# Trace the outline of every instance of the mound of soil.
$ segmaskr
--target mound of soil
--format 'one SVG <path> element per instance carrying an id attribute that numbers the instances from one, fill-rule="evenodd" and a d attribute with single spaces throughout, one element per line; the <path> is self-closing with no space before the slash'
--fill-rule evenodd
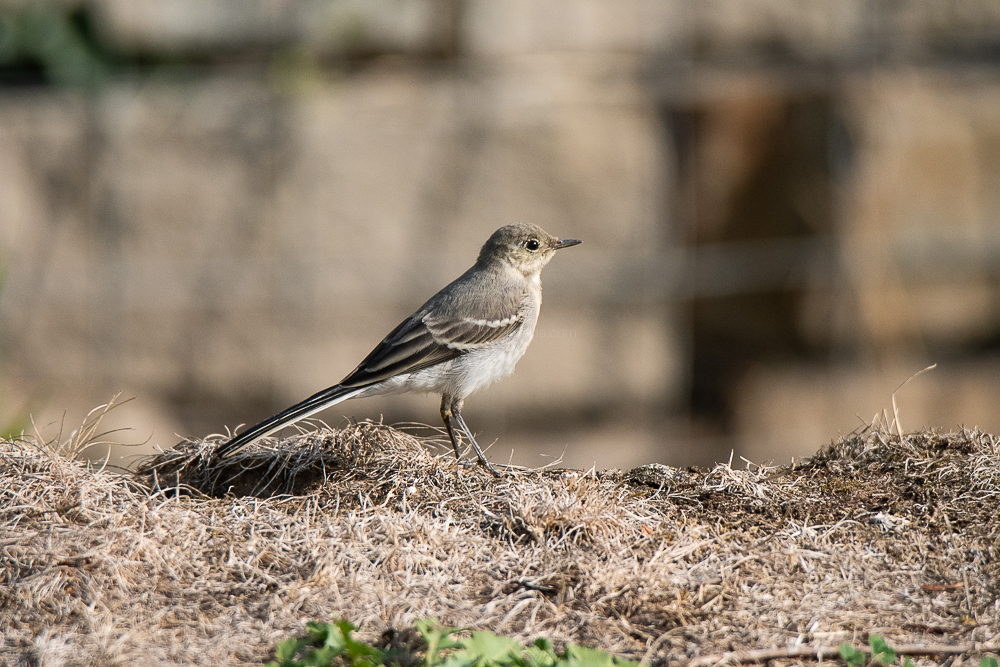
<path id="1" fill-rule="evenodd" d="M 774 658 L 810 663 L 845 641 L 861 644 L 870 632 L 934 665 L 947 653 L 970 657 L 997 648 L 1000 631 L 1000 441 L 977 431 L 912 433 L 901 437 L 873 428 L 835 443 L 794 468 L 719 465 L 709 472 L 650 465 L 629 471 L 507 470 L 502 479 L 455 461 L 438 441 L 367 422 L 262 443 L 223 462 L 211 462 L 217 440 L 184 444 L 127 474 L 92 467 L 36 441 L 0 441 L 0 658 L 7 664 L 261 664 L 279 640 L 301 633 L 306 621 L 344 617 L 360 627 L 360 636 L 374 642 L 421 617 L 433 617 L 448 625 L 488 630 L 527 642 L 539 636 L 599 648 L 649 664 L 696 665 Z"/>

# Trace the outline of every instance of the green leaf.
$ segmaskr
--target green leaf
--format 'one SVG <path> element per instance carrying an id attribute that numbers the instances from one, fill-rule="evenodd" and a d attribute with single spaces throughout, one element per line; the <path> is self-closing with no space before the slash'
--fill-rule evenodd
<path id="1" fill-rule="evenodd" d="M 306 628 L 307 637 L 299 640 L 298 652 L 307 646 L 315 647 L 302 654 L 298 661 L 289 661 L 286 666 L 284 663 L 278 667 L 328 667 L 346 648 L 345 638 L 341 627 L 321 622 L 308 622 Z M 354 627 L 348 624 L 348 632 Z"/>
<path id="2" fill-rule="evenodd" d="M 275 652 L 276 662 L 268 663 L 267 667 L 330 667 L 338 656 L 351 644 L 364 647 L 361 651 L 367 655 L 378 650 L 350 639 L 350 633 L 354 628 L 348 623 L 338 621 L 338 625 L 316 622 L 307 623 L 305 637 L 288 639 L 279 643 Z M 366 663 L 366 667 L 381 664 L 380 660 L 376 662 Z"/>
<path id="3" fill-rule="evenodd" d="M 441 650 L 462 647 L 461 641 L 452 640 L 449 635 L 464 631 L 464 628 L 451 628 L 440 625 L 436 620 L 430 619 L 418 619 L 414 622 L 428 644 L 433 640 Z"/>
<path id="4" fill-rule="evenodd" d="M 438 667 L 469 667 L 472 665 L 476 664 L 477 657 L 473 654 L 466 651 L 460 651 L 450 655 L 443 661 L 435 663 Z"/>
<path id="5" fill-rule="evenodd" d="M 335 650 L 334 656 L 345 650 L 346 646 L 345 641 L 345 636 L 342 629 L 327 623 L 315 622 L 309 622 L 307 625 L 307 633 L 310 637 L 314 646 Z M 353 630 L 353 626 L 348 625 Z"/>
<path id="6" fill-rule="evenodd" d="M 869 643 L 872 650 L 872 660 L 887 666 L 892 664 L 896 658 L 895 651 L 889 647 L 887 643 L 879 635 L 873 634 L 869 638 Z"/>
<path id="7" fill-rule="evenodd" d="M 907 656 L 905 657 L 904 658 L 903 667 L 914 667 L 913 663 L 912 662 L 908 656 Z"/>
<path id="8" fill-rule="evenodd" d="M 983 656 L 979 663 L 979 667 L 998 667 L 998 661 L 996 657 L 990 656 Z"/>
<path id="9" fill-rule="evenodd" d="M 382 664 L 384 655 L 382 651 L 363 642 L 359 642 L 351 637 L 351 633 L 357 628 L 345 620 L 338 620 L 337 629 L 341 637 L 342 646 L 349 656 L 354 667 L 362 667 L 378 665 Z"/>
<path id="10" fill-rule="evenodd" d="M 333 630 L 333 626 L 327 623 L 315 621 L 311 621 L 306 623 L 306 634 L 316 641 L 325 641 L 328 634 Z"/>
<path id="11" fill-rule="evenodd" d="M 300 651 L 311 643 L 309 639 L 305 638 L 290 638 L 278 643 L 275 652 L 276 661 L 270 663 L 265 667 L 294 667 L 300 663 L 296 662 L 295 657 Z"/>
<path id="12" fill-rule="evenodd" d="M 638 667 L 638 663 L 617 658 L 602 651 L 569 644 L 563 657 L 557 655 L 551 641 L 539 637 L 527 650 L 516 640 L 485 631 L 473 632 L 469 638 L 458 640 L 451 636 L 465 629 L 445 627 L 433 619 L 420 619 L 414 622 L 428 644 L 424 667 Z M 307 624 L 305 636 L 279 642 L 275 651 L 275 659 L 264 667 L 331 667 L 335 665 L 353 667 L 384 667 L 392 657 L 390 653 L 354 639 L 352 635 L 356 628 L 346 620 L 337 620 L 333 623 L 311 622 Z M 999 667 L 994 664 L 980 667 Z"/>
<path id="13" fill-rule="evenodd" d="M 495 667 L 512 667 L 519 662 L 523 648 L 519 642 L 510 638 L 498 636 L 491 632 L 480 631 L 472 633 L 471 637 L 462 642 L 465 651 L 461 651 L 456 655 L 468 654 L 476 665 Z"/>
<path id="14" fill-rule="evenodd" d="M 527 648 L 526 653 L 526 661 L 527 667 L 555 667 L 556 663 L 558 659 L 553 646 L 550 640 L 542 638 L 537 638 L 533 645 Z"/>
<path id="15" fill-rule="evenodd" d="M 845 642 L 839 645 L 838 651 L 843 660 L 849 665 L 853 667 L 860 667 L 866 662 L 866 656 L 864 652 L 859 650 L 849 643 Z"/>
<path id="16" fill-rule="evenodd" d="M 276 660 L 282 663 L 292 660 L 301 647 L 303 639 L 291 638 L 278 643 L 275 652 L 275 656 Z"/>
<path id="17" fill-rule="evenodd" d="M 335 658 L 342 652 L 331 647 L 324 647 L 311 650 L 298 662 L 293 664 L 297 667 L 332 667 Z"/>
<path id="18" fill-rule="evenodd" d="M 552 642 L 546 638 L 537 638 L 534 643 L 533 646 L 548 654 L 555 659 L 557 656 Z"/>
<path id="19" fill-rule="evenodd" d="M 614 667 L 614 661 L 613 656 L 605 652 L 599 650 L 582 647 L 570 644 L 566 647 L 565 659 L 567 667 Z"/>
<path id="20" fill-rule="evenodd" d="M 463 644 L 450 638 L 451 634 L 462 631 L 462 628 L 453 628 L 442 626 L 434 619 L 417 619 L 415 623 L 428 645 L 425 657 L 425 667 L 434 667 L 440 664 L 439 654 L 441 650 L 462 648 Z"/>

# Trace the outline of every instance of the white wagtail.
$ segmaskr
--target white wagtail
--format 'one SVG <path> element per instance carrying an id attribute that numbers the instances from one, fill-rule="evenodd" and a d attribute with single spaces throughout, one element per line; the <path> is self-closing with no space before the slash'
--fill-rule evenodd
<path id="1" fill-rule="evenodd" d="M 424 305 L 390 332 L 351 373 L 336 385 L 322 391 L 256 425 L 220 446 L 214 456 L 221 458 L 299 420 L 350 398 L 406 393 L 440 393 L 442 397 L 440 412 L 457 456 L 461 459 L 459 427 L 469 440 L 481 464 L 497 476 L 462 417 L 461 410 L 466 397 L 514 371 L 516 362 L 523 356 L 533 336 L 542 300 L 540 272 L 559 249 L 577 245 L 582 241 L 555 238 L 534 224 L 518 223 L 499 228 L 482 247 L 475 265 L 428 300 Z"/>

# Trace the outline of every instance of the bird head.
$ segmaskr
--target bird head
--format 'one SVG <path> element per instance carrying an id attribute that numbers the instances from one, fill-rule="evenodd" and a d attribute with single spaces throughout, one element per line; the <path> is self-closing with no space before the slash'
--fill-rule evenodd
<path id="1" fill-rule="evenodd" d="M 505 226 L 497 230 L 482 247 L 477 263 L 484 264 L 499 262 L 507 263 L 527 276 L 537 274 L 551 259 L 557 250 L 579 244 L 582 241 L 571 239 L 560 239 L 549 234 L 535 224 L 521 222 Z"/>

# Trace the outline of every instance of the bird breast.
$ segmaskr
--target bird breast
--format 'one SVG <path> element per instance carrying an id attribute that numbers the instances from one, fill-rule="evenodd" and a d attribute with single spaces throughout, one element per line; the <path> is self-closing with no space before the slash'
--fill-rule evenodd
<path id="1" fill-rule="evenodd" d="M 525 353 L 533 337 L 537 318 L 537 311 L 526 317 L 522 325 L 509 336 L 491 345 L 471 352 L 456 360 L 456 365 L 460 367 L 458 395 L 467 395 L 489 385 L 513 372 L 517 363 Z"/>

